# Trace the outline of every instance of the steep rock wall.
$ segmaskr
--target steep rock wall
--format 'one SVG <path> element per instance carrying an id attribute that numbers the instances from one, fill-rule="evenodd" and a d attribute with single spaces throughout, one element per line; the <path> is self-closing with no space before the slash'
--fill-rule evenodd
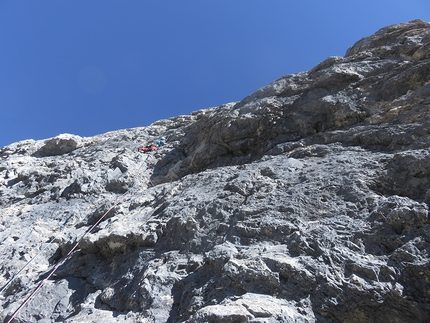
<path id="1" fill-rule="evenodd" d="M 284 76 L 240 101 L 157 122 L 148 127 L 117 131 L 89 138 L 63 135 L 43 141 L 24 141 L 0 148 L 0 276 L 2 319 L 6 322 L 55 265 L 61 265 L 36 296 L 14 318 L 15 322 L 401 322 L 427 322 L 430 315 L 430 229 L 428 213 L 430 198 L 429 134 L 430 84 L 430 24 L 419 20 L 385 28 L 359 41 L 347 51 L 345 57 L 330 57 L 308 72 Z M 163 135 L 167 137 L 167 145 L 153 154 L 140 154 L 137 148 Z M 79 248 L 62 264 L 62 259 L 79 240 Z M 105 214 L 95 230 L 78 240 Z M 13 276 L 31 261 L 24 271 Z"/>

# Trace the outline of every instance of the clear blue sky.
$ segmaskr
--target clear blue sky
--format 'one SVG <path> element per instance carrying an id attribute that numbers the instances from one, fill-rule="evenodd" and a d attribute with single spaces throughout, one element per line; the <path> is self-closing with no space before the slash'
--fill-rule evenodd
<path id="1" fill-rule="evenodd" d="M 342 54 L 360 38 L 367 36 L 388 25 L 418 19 L 430 21 L 430 0 L 363 0 L 359 1 L 321 0 L 56 0 L 0 0 L 0 147 L 23 139 L 43 139 L 65 133 L 90 136 L 114 130 L 148 125 L 154 121 L 238 100 L 285 74 L 308 70 L 329 56 Z"/>

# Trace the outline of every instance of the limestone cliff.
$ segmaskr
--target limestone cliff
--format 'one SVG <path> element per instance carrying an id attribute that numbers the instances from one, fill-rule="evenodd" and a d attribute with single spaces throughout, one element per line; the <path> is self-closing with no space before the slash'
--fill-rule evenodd
<path id="1" fill-rule="evenodd" d="M 240 101 L 157 122 L 148 127 L 116 131 L 89 138 L 65 134 L 43 141 L 22 141 L 0 149 L 0 256 L 1 318 L 5 323 L 45 278 L 50 277 L 41 289 L 15 316 L 14 322 L 418 322 L 430 322 L 430 228 L 428 210 L 430 197 L 430 24 L 417 20 L 384 28 L 349 48 L 344 57 L 330 57 L 309 71 L 284 76 Z M 141 154 L 137 148 L 161 137 L 167 137 L 167 144 L 155 153 Z M 56 264 L 58 268 L 51 277 L 49 272 Z M 99 220 L 94 230 L 84 234 Z"/>

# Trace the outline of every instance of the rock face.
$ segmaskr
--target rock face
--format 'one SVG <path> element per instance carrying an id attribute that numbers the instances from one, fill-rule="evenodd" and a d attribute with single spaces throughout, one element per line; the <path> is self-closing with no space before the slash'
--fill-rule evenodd
<path id="1" fill-rule="evenodd" d="M 22 141 L 0 149 L 0 272 L 2 320 L 7 321 L 57 263 L 58 269 L 34 297 L 15 315 L 14 322 L 294 322 L 430 322 L 430 226 L 428 212 L 430 190 L 430 24 L 419 20 L 385 28 L 353 45 L 343 57 L 330 57 L 308 72 L 284 76 L 240 101 L 157 122 L 148 127 L 117 131 L 89 138 L 64 135 L 44 141 Z M 136 148 L 161 136 L 167 137 L 167 144 L 155 153 L 141 154 Z M 80 246 L 64 261 L 64 257 L 78 241 Z M 99 224 L 91 233 L 84 235 L 98 220 Z"/>

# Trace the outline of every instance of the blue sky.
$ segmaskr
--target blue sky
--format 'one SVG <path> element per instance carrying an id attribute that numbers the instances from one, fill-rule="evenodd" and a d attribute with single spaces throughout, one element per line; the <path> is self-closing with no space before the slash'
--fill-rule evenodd
<path id="1" fill-rule="evenodd" d="M 308 70 L 329 56 L 342 54 L 358 40 L 375 32 L 384 26 L 416 19 L 430 21 L 430 0 L 364 0 L 358 1 L 322 0 L 115 0 L 0 0 L 0 147 L 23 139 L 43 139 L 66 133 L 89 136 L 119 129 L 146 126 L 157 120 L 240 100 L 257 89 L 284 75 Z"/>

